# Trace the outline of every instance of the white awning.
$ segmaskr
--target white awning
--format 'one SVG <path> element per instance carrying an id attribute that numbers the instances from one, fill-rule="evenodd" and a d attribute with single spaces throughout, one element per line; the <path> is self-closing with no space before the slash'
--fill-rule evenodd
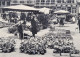
<path id="1" fill-rule="evenodd" d="M 80 6 L 78 10 L 79 10 L 79 14 L 80 12 Z"/>
<path id="2" fill-rule="evenodd" d="M 3 9 L 8 9 L 19 10 L 31 11 L 40 11 L 38 9 L 33 7 L 22 5 L 15 5 L 13 6 L 3 7 Z"/>
<path id="3" fill-rule="evenodd" d="M 56 14 L 64 14 L 69 13 L 69 11 L 63 10 L 60 10 L 58 11 L 53 12 Z"/>

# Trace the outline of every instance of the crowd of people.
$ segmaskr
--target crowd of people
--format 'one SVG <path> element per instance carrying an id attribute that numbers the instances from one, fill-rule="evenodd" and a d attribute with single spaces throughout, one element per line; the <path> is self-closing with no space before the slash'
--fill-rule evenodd
<path id="1" fill-rule="evenodd" d="M 46 29 L 48 26 L 48 20 L 47 15 L 43 14 L 44 13 L 38 14 L 37 14 L 33 12 L 20 12 L 22 13 L 14 12 L 9 12 L 6 14 L 7 13 L 2 14 L 2 18 L 5 20 L 8 20 L 8 23 L 12 24 L 13 23 L 14 23 L 13 28 L 11 25 L 12 29 L 9 28 L 9 30 L 8 28 L 9 32 L 13 32 L 16 31 L 15 25 L 17 28 L 18 33 L 19 32 L 20 39 L 23 38 L 23 30 L 27 29 L 25 28 L 30 28 L 28 29 L 32 32 L 32 36 L 35 37 L 35 33 L 36 35 L 38 31 L 42 29 Z M 29 26 L 27 26 L 28 21 L 31 25 Z"/>

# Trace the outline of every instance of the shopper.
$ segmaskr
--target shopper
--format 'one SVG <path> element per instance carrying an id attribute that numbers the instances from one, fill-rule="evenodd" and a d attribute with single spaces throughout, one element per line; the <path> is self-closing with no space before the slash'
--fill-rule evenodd
<path id="1" fill-rule="evenodd" d="M 79 32 L 80 34 L 80 17 L 79 15 L 78 20 Z"/>
<path id="2" fill-rule="evenodd" d="M 37 35 L 37 29 L 36 22 L 34 18 L 36 17 L 34 16 L 32 16 L 31 21 L 31 27 L 32 25 L 31 31 L 33 35 L 34 38 L 36 33 Z"/>
<path id="3" fill-rule="evenodd" d="M 22 39 L 23 39 L 23 28 L 21 22 L 18 26 L 19 38 Z"/>

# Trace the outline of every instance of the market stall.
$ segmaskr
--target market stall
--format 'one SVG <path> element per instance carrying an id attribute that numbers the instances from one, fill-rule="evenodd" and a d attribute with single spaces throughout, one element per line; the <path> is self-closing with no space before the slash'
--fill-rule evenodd
<path id="1" fill-rule="evenodd" d="M 36 10 L 36 12 L 40 11 L 36 8 L 28 6 L 22 5 L 17 5 L 13 6 L 10 6 L 1 8 L 4 10 L 2 11 L 18 11 L 27 12 L 25 11 L 35 12 Z"/>
<path id="2" fill-rule="evenodd" d="M 58 20 L 60 25 L 64 25 L 66 19 L 66 15 L 70 14 L 69 13 L 69 11 L 63 10 L 58 10 L 60 11 L 55 11 L 54 14 L 56 14 L 57 20 Z"/>

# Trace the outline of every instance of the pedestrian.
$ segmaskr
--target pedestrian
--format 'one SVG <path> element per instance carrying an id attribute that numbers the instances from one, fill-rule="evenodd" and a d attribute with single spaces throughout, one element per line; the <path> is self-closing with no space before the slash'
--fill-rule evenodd
<path id="1" fill-rule="evenodd" d="M 21 22 L 18 26 L 19 38 L 22 39 L 23 39 L 23 28 Z"/>
<path id="2" fill-rule="evenodd" d="M 76 20 L 75 17 L 72 17 L 72 23 L 75 23 Z"/>
<path id="3" fill-rule="evenodd" d="M 80 34 L 80 17 L 79 15 L 78 20 L 79 32 Z"/>
<path id="4" fill-rule="evenodd" d="M 6 19 L 6 13 L 3 14 L 3 19 Z"/>
<path id="5" fill-rule="evenodd" d="M 31 31 L 33 35 L 34 38 L 36 33 L 37 35 L 37 29 L 36 22 L 34 18 L 36 17 L 34 16 L 32 16 L 31 21 L 31 27 L 32 25 Z"/>
<path id="6" fill-rule="evenodd" d="M 64 19 L 62 17 L 60 20 L 60 25 L 62 25 L 63 27 L 64 23 Z"/>
<path id="7" fill-rule="evenodd" d="M 11 22 L 12 14 L 12 12 L 9 12 L 9 22 Z"/>
<path id="8" fill-rule="evenodd" d="M 19 21 L 17 21 L 17 17 L 14 18 L 14 22 L 15 24 Z"/>

